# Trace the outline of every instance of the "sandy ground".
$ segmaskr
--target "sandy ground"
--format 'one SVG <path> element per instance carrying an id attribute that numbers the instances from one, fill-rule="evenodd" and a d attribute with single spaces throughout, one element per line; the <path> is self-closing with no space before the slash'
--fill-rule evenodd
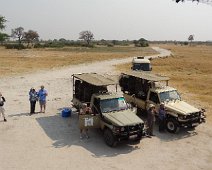
<path id="1" fill-rule="evenodd" d="M 120 144 L 115 148 L 108 147 L 104 142 L 102 133 L 97 130 L 90 130 L 90 139 L 86 139 L 80 140 L 77 119 L 77 114 L 74 112 L 71 118 L 62 118 L 60 114 L 62 108 L 66 107 L 70 107 L 72 95 L 72 81 L 71 76 L 73 73 L 88 72 L 94 72 L 112 74 L 116 74 L 113 65 L 128 62 L 132 60 L 132 58 L 120 60 L 113 60 L 93 63 L 88 65 L 84 64 L 67 67 L 55 70 L 43 71 L 16 77 L 8 77 L 0 79 L 0 89 L 7 101 L 5 107 L 7 114 L 8 122 L 0 121 L 0 170 L 7 170 L 13 169 L 22 170 L 39 170 L 52 169 L 50 170 L 87 169 L 158 169 L 177 170 L 175 169 L 190 170 L 200 169 L 207 170 L 212 169 L 212 128 L 208 123 L 198 126 L 195 131 L 181 130 L 178 134 L 158 133 L 156 124 L 154 132 L 156 136 L 151 139 L 147 138 L 143 138 L 139 144 L 128 143 L 126 142 Z M 32 87 L 39 88 L 42 83 L 49 92 L 47 107 L 47 111 L 45 114 L 41 113 L 30 116 L 28 115 L 29 111 L 28 90 Z M 171 52 L 155 48 L 156 50 L 160 50 L 162 56 L 167 56 Z M 35 111 L 39 111 L 38 104 Z"/>

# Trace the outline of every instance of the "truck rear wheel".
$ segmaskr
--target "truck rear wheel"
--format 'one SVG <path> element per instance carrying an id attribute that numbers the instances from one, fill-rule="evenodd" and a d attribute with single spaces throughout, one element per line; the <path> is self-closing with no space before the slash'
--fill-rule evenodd
<path id="1" fill-rule="evenodd" d="M 140 142 L 141 138 L 142 140 L 142 135 L 138 135 L 138 137 L 133 140 L 136 142 Z"/>
<path id="2" fill-rule="evenodd" d="M 179 126 L 178 122 L 174 119 L 173 118 L 169 118 L 166 122 L 166 127 L 168 132 L 173 133 L 177 133 L 179 130 Z"/>
<path id="3" fill-rule="evenodd" d="M 107 145 L 111 147 L 115 146 L 117 143 L 117 142 L 111 130 L 109 129 L 105 129 L 104 132 L 104 139 Z"/>

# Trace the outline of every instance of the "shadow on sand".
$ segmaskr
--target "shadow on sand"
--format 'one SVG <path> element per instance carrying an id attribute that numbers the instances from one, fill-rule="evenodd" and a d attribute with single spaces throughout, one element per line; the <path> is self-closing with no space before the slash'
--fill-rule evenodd
<path id="1" fill-rule="evenodd" d="M 198 134 L 195 130 L 190 128 L 186 129 L 182 128 L 177 133 L 173 134 L 166 131 L 162 132 L 159 132 L 157 123 L 156 125 L 155 132 L 156 137 L 157 137 L 161 140 L 167 142 L 176 140 L 180 140 L 194 136 L 198 135 Z"/>
<path id="2" fill-rule="evenodd" d="M 17 117 L 26 116 L 30 116 L 30 113 L 28 112 L 26 113 L 20 113 L 8 115 L 8 117 Z M 40 113 L 41 112 L 36 112 L 32 114 L 32 115 Z"/>
<path id="3" fill-rule="evenodd" d="M 78 115 L 74 111 L 72 115 L 72 116 L 68 118 L 62 118 L 59 114 L 57 115 L 50 116 L 46 117 L 42 117 L 36 118 L 36 119 L 39 124 L 43 129 L 49 138 L 51 138 L 53 142 L 53 146 L 56 148 L 67 147 L 69 147 L 73 145 L 81 146 L 88 150 L 92 153 L 94 157 L 110 157 L 115 156 L 121 154 L 126 154 L 133 151 L 134 150 L 139 149 L 139 148 L 131 143 L 126 143 L 126 142 L 118 144 L 115 148 L 111 148 L 106 145 L 104 141 L 102 132 L 100 130 L 92 129 L 89 130 L 89 134 L 90 138 L 88 139 L 85 138 L 83 139 L 78 138 L 80 137 L 78 125 Z"/>
<path id="4" fill-rule="evenodd" d="M 164 130 L 164 132 L 159 132 L 159 125 L 158 121 L 156 121 L 154 127 L 154 132 L 153 132 L 156 137 L 163 141 L 167 142 L 171 141 L 184 139 L 187 138 L 198 135 L 198 134 L 195 130 L 194 128 L 180 128 L 180 130 L 176 133 L 172 134 L 174 133 L 169 133 L 168 131 Z M 147 116 L 140 116 L 140 118 L 146 122 Z"/>
<path id="5" fill-rule="evenodd" d="M 138 146 L 128 142 L 119 143 L 116 147 L 112 148 L 107 146 L 104 141 L 102 131 L 95 129 L 90 129 L 89 132 L 90 139 L 85 139 L 87 138 L 81 139 L 79 138 L 80 134 L 79 135 L 78 120 L 78 114 L 74 111 L 71 116 L 72 117 L 66 118 L 62 118 L 60 114 L 44 117 L 35 118 L 36 120 L 50 139 L 53 141 L 53 145 L 55 148 L 68 147 L 75 145 L 83 147 L 88 150 L 92 153 L 94 157 L 110 157 L 115 156 L 121 154 L 126 154 L 140 148 Z M 190 137 L 197 135 L 196 131 L 192 129 L 182 129 L 176 134 L 172 134 L 168 132 L 159 133 L 158 129 L 158 125 L 156 122 L 154 129 L 155 138 L 156 137 L 165 142 L 169 142 L 171 141 L 184 139 Z M 61 107 L 58 111 L 62 111 Z"/>

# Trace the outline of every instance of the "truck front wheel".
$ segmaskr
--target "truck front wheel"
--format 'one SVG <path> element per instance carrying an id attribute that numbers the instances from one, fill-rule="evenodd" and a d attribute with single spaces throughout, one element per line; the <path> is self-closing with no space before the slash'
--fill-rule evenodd
<path id="1" fill-rule="evenodd" d="M 111 130 L 109 129 L 105 129 L 104 132 L 104 139 L 107 145 L 111 147 L 115 146 L 117 143 L 117 142 Z"/>
<path id="2" fill-rule="evenodd" d="M 179 130 L 179 126 L 178 122 L 174 119 L 173 118 L 169 118 L 166 122 L 166 127 L 168 132 L 173 133 L 177 133 Z"/>

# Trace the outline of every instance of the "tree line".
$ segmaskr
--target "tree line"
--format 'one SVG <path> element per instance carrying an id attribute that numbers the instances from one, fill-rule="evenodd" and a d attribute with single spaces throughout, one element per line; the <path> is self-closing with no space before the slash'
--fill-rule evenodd
<path id="1" fill-rule="evenodd" d="M 110 47 L 117 45 L 125 46 L 128 45 L 133 44 L 137 47 L 145 47 L 149 46 L 148 42 L 146 39 L 142 38 L 133 41 L 125 40 L 119 41 L 121 40 L 103 40 L 105 39 L 99 40 L 94 40 L 94 35 L 91 31 L 87 30 L 85 31 L 81 31 L 79 34 L 79 39 L 77 40 L 67 40 L 63 38 L 62 38 L 58 40 L 51 40 L 45 41 L 39 40 L 40 35 L 36 32 L 38 31 L 31 30 L 25 31 L 23 27 L 18 27 L 11 30 L 11 35 L 5 34 L 7 33 L 2 33 L 0 32 L 0 42 L 2 45 L 4 41 L 8 43 L 4 43 L 4 46 L 9 49 L 13 49 L 13 48 L 17 49 L 32 48 L 40 48 L 51 47 L 56 48 L 54 47 L 74 46 L 78 46 L 93 47 L 96 45 L 102 45 Z M 6 25 L 4 24 L 8 21 L 4 17 L 0 15 L 0 31 L 1 31 L 5 29 Z M 10 38 L 12 38 L 16 40 L 17 41 L 11 43 Z"/>

